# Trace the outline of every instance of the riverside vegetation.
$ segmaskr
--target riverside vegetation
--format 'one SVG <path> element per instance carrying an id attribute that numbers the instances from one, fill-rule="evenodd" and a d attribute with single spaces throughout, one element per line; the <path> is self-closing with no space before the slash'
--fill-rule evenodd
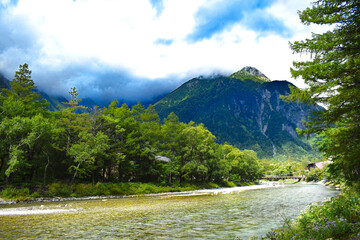
<path id="1" fill-rule="evenodd" d="M 316 203 L 311 205 L 294 221 L 287 219 L 282 227 L 274 230 L 267 234 L 267 239 L 330 239 L 360 239 L 360 193 L 351 191 L 345 191 L 337 197 L 335 197 L 321 204 Z"/>
<path id="2" fill-rule="evenodd" d="M 73 198 L 97 196 L 103 196 L 101 197 L 112 196 L 137 195 L 162 193 L 190 191 L 207 188 L 233 187 L 237 186 L 235 183 L 224 180 L 217 183 L 188 183 L 168 185 L 163 185 L 159 183 L 124 182 L 109 182 L 105 183 L 99 182 L 95 184 L 89 183 L 79 183 L 70 185 L 64 182 L 55 182 L 47 184 L 38 184 L 32 183 L 28 186 L 9 186 L 2 190 L 0 195 L 3 199 L 10 200 L 9 203 L 22 202 L 42 201 L 63 200 L 67 200 L 64 198 Z M 255 183 L 249 182 L 247 183 L 241 183 L 242 186 L 252 185 Z"/>
<path id="3" fill-rule="evenodd" d="M 248 184 L 260 178 L 263 174 L 272 175 L 300 175 L 309 161 L 298 162 L 291 160 L 280 162 L 272 160 L 259 160 L 255 152 L 250 150 L 241 150 L 227 143 L 217 144 L 214 136 L 201 124 L 197 125 L 191 121 L 187 124 L 180 122 L 175 114 L 171 113 L 162 123 L 151 104 L 147 109 L 139 103 L 130 108 L 125 104 L 119 107 L 116 100 L 106 108 L 101 109 L 97 107 L 90 109 L 80 105 L 81 101 L 75 88 L 70 92 L 71 100 L 63 104 L 58 111 L 49 111 L 47 107 L 48 103 L 40 95 L 33 91 L 35 88 L 28 65 L 24 63 L 19 69 L 10 83 L 11 89 L 3 89 L 0 99 L 1 119 L 0 129 L 1 143 L 0 181 L 5 184 L 0 187 L 2 198 L 18 201 L 31 200 L 38 197 L 76 197 L 96 195 L 122 195 L 191 190 L 203 188 L 227 187 Z M 163 161 L 158 156 L 166 156 L 169 160 Z"/>
<path id="4" fill-rule="evenodd" d="M 118 107 L 116 101 L 103 109 L 94 108 L 89 112 L 79 105 L 76 88 L 71 91 L 72 100 L 65 104 L 69 107 L 53 112 L 46 111 L 46 102 L 32 91 L 34 87 L 27 65 L 23 64 L 20 68 L 11 84 L 12 89 L 3 91 L 0 102 L 1 109 L 0 144 L 0 181 L 14 184 L 29 180 L 50 182 L 56 180 L 72 183 L 81 181 L 104 182 L 113 180 L 170 183 L 195 183 L 207 181 L 218 181 L 222 179 L 236 181 L 250 181 L 262 175 L 261 166 L 254 151 L 242 151 L 228 144 L 216 145 L 214 136 L 202 125 L 197 125 L 191 122 L 187 124 L 179 122 L 175 114 L 171 114 L 161 123 L 154 109 L 150 105 L 146 110 L 140 103 L 130 108 L 125 105 Z M 283 226 L 267 234 L 267 239 L 360 239 L 360 124 L 360 83 L 359 52 L 360 40 L 359 33 L 360 13 L 358 1 L 352 0 L 345 1 L 319 0 L 314 2 L 312 7 L 300 12 L 300 20 L 306 24 L 334 24 L 332 30 L 319 34 L 313 34 L 312 38 L 292 43 L 290 48 L 297 53 L 311 53 L 311 60 L 304 62 L 294 62 L 293 77 L 302 77 L 310 87 L 302 90 L 293 88 L 290 96 L 283 98 L 290 101 L 298 101 L 308 104 L 321 103 L 328 107 L 323 111 L 317 112 L 306 125 L 307 129 L 299 132 L 304 135 L 318 134 L 321 138 L 318 144 L 320 150 L 332 161 L 326 173 L 329 178 L 345 185 L 343 193 L 339 196 L 321 204 L 312 205 L 294 221 L 286 220 Z M 171 161 L 165 163 L 156 159 L 157 154 L 169 157 Z"/>
<path id="5" fill-rule="evenodd" d="M 62 196 L 104 194 L 125 194 L 183 190 L 190 188 L 195 189 L 207 182 L 207 186 L 229 185 L 235 182 L 241 183 L 254 181 L 262 175 L 262 168 L 255 152 L 250 150 L 240 150 L 228 144 L 216 144 L 214 135 L 201 124 L 180 122 L 175 114 L 171 114 L 161 122 L 152 105 L 146 108 L 139 103 L 130 108 L 125 104 L 119 107 L 116 100 L 103 109 L 96 107 L 89 109 L 81 105 L 77 90 L 74 88 L 70 91 L 71 99 L 56 111 L 49 111 L 47 101 L 34 91 L 35 87 L 27 64 L 22 64 L 10 84 L 11 89 L 3 89 L 0 98 L 0 153 L 0 181 L 10 187 L 3 189 L 2 197 L 13 197 L 17 196 L 34 197 L 38 195 L 58 195 Z M 131 182 L 156 183 L 157 187 L 150 184 L 136 185 Z M 113 190 L 105 190 L 112 181 Z M 170 190 L 167 186 L 174 186 Z M 69 184 L 67 188 L 63 183 Z M 53 188 L 58 189 L 54 193 Z M 43 182 L 44 186 L 38 185 Z"/>
<path id="6" fill-rule="evenodd" d="M 44 200 L 52 200 L 48 198 L 57 197 L 65 198 L 72 197 L 78 197 L 120 195 L 131 195 L 155 193 L 170 192 L 178 192 L 196 190 L 206 188 L 214 188 L 227 187 L 244 186 L 256 184 L 256 182 L 234 182 L 223 179 L 215 182 L 185 182 L 187 183 L 173 182 L 170 184 L 166 182 L 161 183 L 157 182 L 152 183 L 134 182 L 100 182 L 94 183 L 80 182 L 69 185 L 68 183 L 59 181 L 45 184 L 41 182 L 30 182 L 26 183 L 10 184 L 1 191 L 0 198 L 12 200 L 13 202 L 24 201 L 36 201 L 37 198 L 47 198 Z M 261 172 L 265 175 L 299 176 L 304 174 L 307 181 L 319 181 L 324 178 L 330 179 L 326 169 L 317 169 L 310 171 L 305 170 L 306 166 L 311 162 L 307 161 L 298 162 L 300 161 L 289 160 L 282 162 L 264 159 L 260 161 Z M 293 183 L 296 181 L 279 181 Z M 339 184 L 335 180 L 333 184 Z"/>
<path id="7" fill-rule="evenodd" d="M 321 103 L 327 106 L 327 110 L 317 113 L 306 125 L 307 129 L 299 132 L 304 135 L 317 134 L 323 137 L 318 144 L 319 148 L 333 162 L 328 166 L 327 176 L 345 184 L 345 190 L 339 196 L 321 204 L 316 204 L 311 206 L 295 220 L 285 222 L 284 226 L 271 232 L 267 235 L 267 239 L 360 239 L 360 120 L 360 78 L 359 57 L 360 35 L 360 17 L 359 2 L 354 0 L 345 1 L 320 0 L 313 2 L 312 6 L 298 13 L 303 24 L 332 25 L 333 29 L 321 34 L 313 33 L 312 38 L 290 44 L 291 49 L 296 53 L 311 53 L 311 60 L 302 62 L 294 62 L 294 69 L 291 70 L 293 77 L 302 77 L 310 87 L 302 90 L 293 88 L 290 96 L 284 99 L 295 101 L 300 101 L 308 104 Z"/>

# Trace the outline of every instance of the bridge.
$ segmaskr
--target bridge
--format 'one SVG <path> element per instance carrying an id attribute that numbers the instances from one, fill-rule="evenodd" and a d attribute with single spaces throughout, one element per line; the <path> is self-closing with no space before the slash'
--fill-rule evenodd
<path id="1" fill-rule="evenodd" d="M 262 178 L 262 179 L 274 181 L 278 180 L 289 179 L 300 180 L 304 177 L 302 176 L 265 176 L 263 177 Z"/>

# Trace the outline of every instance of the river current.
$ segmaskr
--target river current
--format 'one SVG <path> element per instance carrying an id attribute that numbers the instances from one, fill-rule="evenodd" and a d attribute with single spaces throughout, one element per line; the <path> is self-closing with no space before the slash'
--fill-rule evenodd
<path id="1" fill-rule="evenodd" d="M 310 204 L 319 201 L 335 196 L 340 192 L 336 190 L 322 185 L 292 184 L 275 187 L 260 186 L 208 190 L 188 192 L 179 194 L 165 194 L 109 199 L 88 200 L 8 205 L 0 206 L 0 239 L 7 239 L 155 239 L 247 239 L 251 236 L 260 236 L 264 235 L 273 228 L 281 226 L 286 217 L 294 218 Z"/>

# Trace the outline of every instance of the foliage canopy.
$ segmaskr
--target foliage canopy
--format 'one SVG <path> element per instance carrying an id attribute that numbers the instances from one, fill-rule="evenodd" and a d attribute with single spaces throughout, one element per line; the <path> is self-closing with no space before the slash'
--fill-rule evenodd
<path id="1" fill-rule="evenodd" d="M 231 180 L 242 182 L 255 180 L 261 176 L 262 170 L 255 152 L 251 151 L 242 151 L 230 145 L 220 145 L 215 142 L 215 136 L 201 124 L 197 125 L 192 122 L 182 123 L 173 112 L 162 122 L 152 105 L 145 108 L 140 102 L 130 108 L 125 103 L 120 107 L 115 99 L 108 107 L 103 109 L 96 107 L 89 109 L 81 105 L 76 88 L 72 88 L 69 93 L 71 98 L 68 102 L 64 102 L 56 112 L 47 110 L 48 102 L 33 90 L 37 89 L 31 78 L 31 72 L 26 64 L 20 66 L 11 85 L 11 89 L 3 89 L 3 93 L 0 97 L 0 180 L 9 183 L 21 183 L 31 181 L 38 181 L 51 182 L 55 180 L 60 180 L 72 183 L 77 181 L 86 182 L 107 182 L 111 181 L 134 182 L 155 182 L 167 184 L 178 182 L 217 182 Z M 167 156 L 172 161 L 168 162 L 160 161 L 158 156 Z"/>
<path id="2" fill-rule="evenodd" d="M 312 38 L 291 43 L 290 46 L 294 53 L 307 53 L 311 55 L 311 60 L 307 61 L 294 62 L 291 71 L 293 78 L 302 77 L 309 86 L 303 90 L 292 88 L 292 94 L 285 99 L 297 101 L 298 100 L 309 104 L 320 103 L 325 105 L 327 109 L 315 115 L 306 125 L 307 129 L 300 132 L 307 135 L 314 133 L 320 134 L 324 138 L 319 144 L 320 150 L 324 151 L 327 157 L 331 158 L 334 162 L 330 166 L 332 174 L 345 179 L 350 184 L 359 182 L 360 178 L 360 82 L 360 3 L 355 0 L 346 1 L 334 0 L 319 0 L 314 2 L 312 7 L 298 13 L 303 24 L 331 25 L 333 29 L 322 34 L 313 33 Z"/>

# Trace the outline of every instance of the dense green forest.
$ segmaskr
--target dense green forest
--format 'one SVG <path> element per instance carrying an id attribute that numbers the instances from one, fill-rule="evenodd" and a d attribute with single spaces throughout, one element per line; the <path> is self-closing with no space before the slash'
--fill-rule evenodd
<path id="1" fill-rule="evenodd" d="M 192 122 L 186 123 L 180 122 L 175 114 L 171 113 L 168 117 L 161 121 L 151 104 L 147 109 L 139 103 L 129 108 L 125 103 L 120 107 L 115 99 L 108 107 L 102 108 L 94 107 L 90 109 L 82 106 L 75 87 L 69 93 L 72 98 L 56 111 L 49 111 L 47 101 L 34 91 L 35 87 L 28 64 L 20 65 L 11 84 L 11 88 L 2 90 L 0 101 L 0 141 L 0 180 L 7 183 L 32 182 L 50 182 L 58 180 L 70 183 L 79 182 L 95 182 L 122 181 L 171 183 L 176 182 L 209 182 L 227 180 L 242 182 L 258 179 L 262 174 L 262 170 L 259 160 L 254 151 L 246 150 L 242 151 L 226 143 L 220 145 L 215 142 L 215 137 L 201 124 L 197 125 Z"/>

